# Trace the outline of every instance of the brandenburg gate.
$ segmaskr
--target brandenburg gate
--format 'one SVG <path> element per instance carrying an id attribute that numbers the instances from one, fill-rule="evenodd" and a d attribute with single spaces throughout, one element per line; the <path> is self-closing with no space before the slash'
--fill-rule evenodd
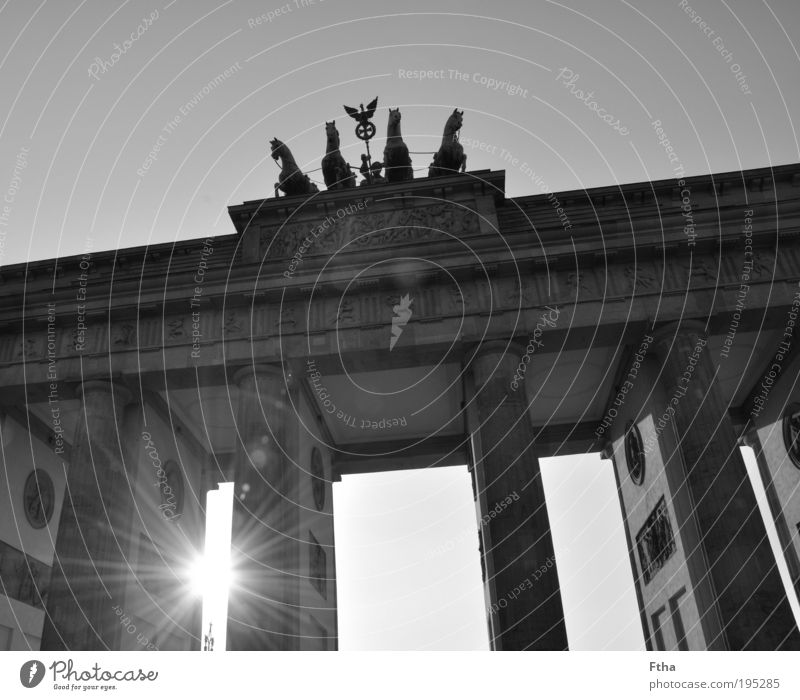
<path id="1" fill-rule="evenodd" d="M 4 267 L 0 362 L 4 459 L 20 541 L 6 545 L 21 564 L 17 589 L 7 591 L 42 615 L 41 649 L 192 649 L 202 636 L 197 606 L 185 604 L 184 565 L 202 548 L 204 493 L 222 481 L 235 482 L 232 551 L 236 580 L 229 603 L 228 649 L 336 649 L 337 629 L 336 565 L 331 484 L 344 474 L 468 464 L 472 478 L 489 635 L 496 650 L 560 650 L 568 647 L 556 564 L 532 586 L 523 584 L 539 566 L 555 560 L 539 458 L 593 452 L 613 461 L 642 628 L 648 649 L 799 649 L 800 638 L 739 447 L 755 451 L 777 535 L 796 591 L 800 588 L 800 405 L 796 321 L 800 300 L 800 165 L 765 169 L 507 198 L 504 171 L 442 172 L 416 179 L 366 178 L 369 184 L 244 202 L 228 209 L 236 233 Z"/>

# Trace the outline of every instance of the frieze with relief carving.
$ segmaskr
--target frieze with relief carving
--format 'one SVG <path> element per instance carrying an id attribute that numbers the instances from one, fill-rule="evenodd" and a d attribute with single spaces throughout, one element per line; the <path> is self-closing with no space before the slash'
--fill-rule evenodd
<path id="1" fill-rule="evenodd" d="M 495 309 L 512 310 L 523 309 L 535 308 L 548 303 L 593 303 L 606 297 L 631 295 L 635 280 L 637 298 L 686 291 L 690 265 L 688 259 L 663 260 L 632 262 L 549 273 L 545 270 L 524 276 L 522 291 L 515 275 L 493 276 L 491 292 L 483 280 L 461 280 L 456 284 L 444 278 L 437 284 L 413 285 L 406 290 L 414 299 L 414 319 L 418 320 L 488 313 Z M 284 302 L 282 314 L 279 303 L 264 300 L 256 313 L 251 305 L 224 310 L 205 308 L 202 313 L 202 333 L 204 341 L 213 342 L 225 338 L 264 337 L 311 332 L 325 332 L 337 327 L 367 327 L 386 324 L 399 293 L 366 290 L 349 294 L 340 307 L 340 295 L 330 296 L 317 289 L 310 310 L 305 302 Z M 73 322 L 56 328 L 58 360 L 72 356 L 125 351 L 192 344 L 191 315 L 186 313 L 165 316 L 155 313 L 134 321 L 123 320 L 111 323 L 99 318 L 90 321 L 85 332 L 79 333 Z M 17 331 L 0 336 L 0 363 L 46 362 L 47 333 L 45 324 L 26 326 L 25 337 Z M 741 283 L 742 255 L 731 264 L 724 263 L 717 275 L 719 257 L 702 253 L 693 257 L 692 283 L 701 287 L 718 287 Z M 787 280 L 796 280 L 795 256 L 784 252 L 776 258 L 773 252 L 761 249 L 755 251 L 750 284 Z"/>
<path id="2" fill-rule="evenodd" d="M 226 336 L 240 335 L 243 331 L 242 321 L 235 311 L 228 311 L 225 317 L 224 328 L 224 332 Z"/>
<path id="3" fill-rule="evenodd" d="M 565 299 L 571 299 L 579 302 L 600 296 L 594 277 L 593 270 L 581 270 L 566 273 L 562 287 L 562 293 Z"/>
<path id="4" fill-rule="evenodd" d="M 284 330 L 293 328 L 297 325 L 297 321 L 295 317 L 295 310 L 294 306 L 284 304 L 276 314 L 276 317 L 273 323 L 273 328 Z"/>
<path id="5" fill-rule="evenodd" d="M 534 297 L 534 293 L 527 280 L 514 277 L 510 283 L 506 280 L 501 280 L 500 287 L 502 294 L 498 294 L 498 297 L 503 299 L 505 306 L 513 308 L 523 308 L 531 305 Z"/>
<path id="6" fill-rule="evenodd" d="M 460 315 L 466 315 L 475 309 L 474 294 L 473 289 L 474 285 L 470 283 L 461 282 L 457 285 L 452 284 L 447 286 L 445 294 L 444 313 L 452 313 L 456 312 Z"/>
<path id="7" fill-rule="evenodd" d="M 470 210 L 449 204 L 435 204 L 427 206 L 388 211 L 356 213 L 339 218 L 329 216 L 335 222 L 315 239 L 313 234 L 323 223 L 319 220 L 312 220 L 262 232 L 260 239 L 261 253 L 273 258 L 291 257 L 297 253 L 306 238 L 310 236 L 314 240 L 306 255 L 327 254 L 342 250 L 349 252 L 372 247 L 396 245 L 433 240 L 446 240 L 450 236 L 457 238 L 477 235 L 480 230 L 477 214 Z"/>
<path id="8" fill-rule="evenodd" d="M 341 325 L 353 325 L 357 323 L 356 312 L 353 302 L 347 298 L 340 298 L 338 299 L 333 299 L 329 302 L 331 306 L 331 311 L 328 317 L 329 321 L 329 326 L 338 328 Z M 377 315 L 375 319 L 370 319 L 370 322 L 375 323 Z"/>
<path id="9" fill-rule="evenodd" d="M 176 318 L 168 321 L 167 326 L 168 331 L 167 336 L 167 340 L 181 340 L 187 336 L 184 326 L 184 318 Z"/>
<path id="10" fill-rule="evenodd" d="M 752 270 L 751 277 L 763 280 L 767 280 L 771 278 L 774 272 L 776 278 L 780 277 L 780 268 L 784 267 L 785 260 L 784 265 L 776 264 L 775 256 L 773 252 L 766 250 L 757 250 L 753 252 L 752 264 Z"/>
<path id="11" fill-rule="evenodd" d="M 633 292 L 635 290 L 639 294 L 652 292 L 658 288 L 658 283 L 650 265 L 644 264 L 635 265 L 631 264 L 624 267 L 624 277 L 629 288 L 625 291 Z"/>
<path id="12" fill-rule="evenodd" d="M 15 360 L 32 360 L 39 359 L 41 356 L 38 345 L 38 340 L 37 336 L 31 337 L 27 333 L 26 336 L 21 337 L 17 344 L 17 349 L 15 355 Z"/>
<path id="13" fill-rule="evenodd" d="M 693 277 L 697 278 L 706 285 L 711 284 L 720 285 L 722 278 L 722 272 L 719 266 L 719 261 L 715 259 L 704 257 L 694 259 L 696 263 L 692 269 L 692 273 Z"/>
<path id="14" fill-rule="evenodd" d="M 116 347 L 130 347 L 136 344 L 136 327 L 131 323 L 123 323 L 114 326 L 112 332 L 112 345 Z"/>

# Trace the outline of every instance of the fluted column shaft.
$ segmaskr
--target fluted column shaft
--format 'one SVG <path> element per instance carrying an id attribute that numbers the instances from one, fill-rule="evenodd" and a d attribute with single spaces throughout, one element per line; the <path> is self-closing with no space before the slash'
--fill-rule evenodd
<path id="1" fill-rule="evenodd" d="M 291 536 L 289 521 L 292 512 L 286 499 L 288 488 L 285 451 L 287 417 L 292 410 L 287 404 L 287 379 L 281 366 L 259 365 L 242 368 L 233 377 L 239 389 L 239 407 L 237 416 L 238 446 L 234 471 L 236 500 L 234 506 L 233 531 L 234 583 L 229 603 L 228 648 L 238 650 L 275 650 L 292 648 L 292 633 L 297 612 L 292 605 L 292 587 L 296 574 L 296 542 Z"/>
<path id="2" fill-rule="evenodd" d="M 113 606 L 124 606 L 124 587 L 128 576 L 123 554 L 127 551 L 129 522 L 132 504 L 131 492 L 125 473 L 121 427 L 124 409 L 130 397 L 128 390 L 104 381 L 89 381 L 79 387 L 82 404 L 72 448 L 66 490 L 59 528 L 42 640 L 42 649 L 101 650 L 119 648 L 121 628 Z"/>
<path id="3" fill-rule="evenodd" d="M 568 648 L 554 552 L 539 463 L 533 444 L 534 431 L 530 421 L 524 383 L 512 390 L 512 381 L 524 351 L 516 346 L 488 344 L 473 362 L 478 413 L 480 454 L 475 456 L 476 468 L 482 470 L 487 513 L 481 513 L 482 524 L 488 531 L 486 558 L 490 558 L 493 566 L 483 568 L 494 573 L 494 597 L 492 607 L 499 625 L 496 646 L 505 650 L 560 650 Z"/>

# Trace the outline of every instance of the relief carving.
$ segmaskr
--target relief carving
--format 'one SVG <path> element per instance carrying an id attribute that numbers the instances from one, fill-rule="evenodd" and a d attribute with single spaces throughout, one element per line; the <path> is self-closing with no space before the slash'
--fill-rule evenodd
<path id="1" fill-rule="evenodd" d="M 464 285 L 457 286 L 455 285 L 448 285 L 446 292 L 445 311 L 452 313 L 467 314 L 476 311 L 473 302 L 473 296 L 470 290 Z"/>
<path id="2" fill-rule="evenodd" d="M 181 318 L 177 319 L 174 319 L 168 322 L 168 340 L 175 340 L 180 339 L 186 336 L 186 333 L 184 327 L 184 320 Z"/>
<path id="3" fill-rule="evenodd" d="M 566 282 L 570 292 L 570 296 L 579 300 L 585 300 L 587 296 L 593 296 L 594 292 L 589 281 L 591 279 L 587 273 L 580 271 L 574 271 L 567 274 L 566 278 Z"/>
<path id="4" fill-rule="evenodd" d="M 28 360 L 36 359 L 40 357 L 40 354 L 37 347 L 37 343 L 35 338 L 27 337 L 23 340 L 20 340 L 17 346 L 15 357 L 19 360 L 23 359 Z"/>
<path id="5" fill-rule="evenodd" d="M 226 335 L 238 334 L 242 332 L 242 325 L 235 311 L 229 311 L 226 315 L 224 326 L 224 331 Z"/>
<path id="6" fill-rule="evenodd" d="M 330 322 L 330 325 L 338 325 L 346 323 L 357 324 L 355 309 L 351 300 L 344 298 L 337 304 L 337 308 Z"/>
<path id="7" fill-rule="evenodd" d="M 133 346 L 135 343 L 136 329 L 134 325 L 130 323 L 125 323 L 114 327 L 112 334 L 112 344 L 115 346 Z"/>
<path id="8" fill-rule="evenodd" d="M 692 270 L 692 275 L 702 278 L 707 282 L 719 283 L 720 277 L 720 271 L 715 262 L 712 262 L 707 259 L 702 259 L 693 261 Z M 687 274 L 689 269 L 688 262 L 686 266 Z"/>
<path id="9" fill-rule="evenodd" d="M 477 213 L 443 203 L 408 209 L 352 214 L 341 218 L 315 239 L 312 232 L 321 225 L 318 221 L 291 224 L 277 231 L 266 230 L 261 233 L 260 240 L 261 252 L 276 258 L 291 257 L 296 253 L 307 236 L 311 236 L 313 242 L 307 254 L 330 254 L 345 248 L 349 250 L 430 240 L 447 240 L 448 234 L 457 237 L 470 236 L 480 232 Z"/>
<path id="10" fill-rule="evenodd" d="M 515 308 L 529 307 L 533 305 L 531 292 L 524 280 L 520 286 L 520 280 L 515 277 L 511 284 L 501 282 L 501 287 L 506 290 L 503 298 L 506 305 Z"/>
<path id="11" fill-rule="evenodd" d="M 296 327 L 295 310 L 293 306 L 284 306 L 280 309 L 278 309 L 278 316 L 273 326 L 275 328 L 282 329 L 285 327 Z"/>
<path id="12" fill-rule="evenodd" d="M 629 265 L 624 268 L 623 273 L 631 290 L 635 289 L 653 290 L 657 288 L 655 275 L 648 270 L 633 265 Z"/>
<path id="13" fill-rule="evenodd" d="M 81 349 L 85 348 L 84 344 L 86 337 L 85 333 L 80 335 L 77 328 L 73 328 L 71 335 L 70 345 L 69 343 L 68 349 L 73 352 L 77 352 Z"/>
<path id="14" fill-rule="evenodd" d="M 757 277 L 763 280 L 771 279 L 774 271 L 776 277 L 778 277 L 775 258 L 770 251 L 757 250 L 753 252 L 752 264 L 752 276 Z"/>

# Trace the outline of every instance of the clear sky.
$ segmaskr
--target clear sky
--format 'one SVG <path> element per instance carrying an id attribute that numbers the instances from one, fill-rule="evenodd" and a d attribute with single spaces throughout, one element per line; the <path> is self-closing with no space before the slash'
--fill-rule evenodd
<path id="1" fill-rule="evenodd" d="M 627 2 L 518 0 L 490 3 L 467 0 L 277 0 L 271 1 L 219 0 L 5 0 L 0 11 L 0 265 L 120 247 L 231 233 L 226 206 L 271 195 L 278 171 L 269 154 L 268 141 L 276 136 L 290 145 L 298 162 L 310 172 L 319 167 L 325 144 L 324 122 L 336 119 L 346 159 L 357 165 L 361 148 L 341 107 L 380 98 L 374 151 L 381 152 L 388 107 L 401 107 L 403 134 L 412 151 L 434 152 L 451 109 L 464 109 L 462 136 L 470 169 L 506 169 L 507 196 L 540 193 L 539 181 L 553 191 L 673 177 L 674 164 L 652 126 L 658 121 L 687 175 L 800 161 L 797 122 L 800 111 L 800 4 L 795 0 L 646 0 Z M 428 619 L 429 614 L 455 615 L 442 591 L 423 592 L 412 576 L 442 568 L 436 575 L 447 586 L 445 556 L 418 560 L 448 538 L 458 540 L 465 583 L 463 601 L 475 600 L 474 540 L 474 515 L 463 469 L 345 479 L 337 488 L 338 528 L 350 544 L 337 555 L 343 574 L 340 592 L 343 610 L 358 597 L 362 616 L 370 604 L 375 627 L 361 634 L 342 618 L 342 646 L 396 648 L 486 644 L 471 601 L 463 618 L 463 636 Z M 572 648 L 641 648 L 639 631 L 630 625 L 630 597 L 616 598 L 629 578 L 612 476 L 596 457 L 543 466 Z M 376 553 L 389 542 L 398 544 L 397 574 L 368 568 L 381 562 Z M 396 586 L 382 602 L 366 599 L 371 576 Z M 409 595 L 428 595 L 429 607 L 412 617 Z M 607 605 L 602 607 L 577 584 L 588 578 Z M 414 168 L 427 169 L 431 155 L 413 154 Z M 450 514 L 436 527 L 432 516 Z"/>
<path id="2" fill-rule="evenodd" d="M 461 138 L 467 143 L 468 169 L 506 167 L 508 195 L 538 193 L 530 168 L 553 190 L 671 177 L 673 168 L 650 123 L 660 120 L 688 175 L 798 161 L 797 117 L 800 105 L 797 79 L 800 8 L 795 0 L 694 2 L 694 9 L 714 34 L 708 36 L 677 1 L 651 0 L 624 2 L 513 0 L 489 4 L 472 0 L 291 0 L 287 3 L 240 0 L 96 0 L 55 2 L 8 0 L 0 5 L 0 84 L 5 108 L 0 116 L 0 192 L 13 183 L 16 158 L 22 151 L 26 164 L 19 172 L 1 240 L 0 264 L 82 253 L 89 244 L 94 250 L 232 232 L 225 206 L 270 195 L 278 170 L 268 154 L 268 141 L 276 136 L 290 145 L 298 162 L 316 170 L 325 151 L 324 121 L 337 119 L 346 158 L 357 165 L 361 151 L 342 108 L 379 97 L 378 138 L 384 137 L 388 107 L 401 107 L 403 134 L 412 151 L 435 151 L 447 116 L 455 106 L 465 111 Z M 414 167 L 426 168 L 431 156 L 414 155 Z M 736 65 L 745 77 L 746 95 L 731 69 Z M 137 37 L 122 54 L 116 48 L 133 34 Z M 599 110 L 619 122 L 615 128 L 601 120 Z M 433 72 L 422 81 L 412 71 Z"/>
<path id="3" fill-rule="evenodd" d="M 388 649 L 446 649 L 457 650 L 488 649 L 488 635 L 479 561 L 475 510 L 468 472 L 466 466 L 347 476 L 334 485 L 337 585 L 339 612 L 339 648 L 343 650 Z"/>

